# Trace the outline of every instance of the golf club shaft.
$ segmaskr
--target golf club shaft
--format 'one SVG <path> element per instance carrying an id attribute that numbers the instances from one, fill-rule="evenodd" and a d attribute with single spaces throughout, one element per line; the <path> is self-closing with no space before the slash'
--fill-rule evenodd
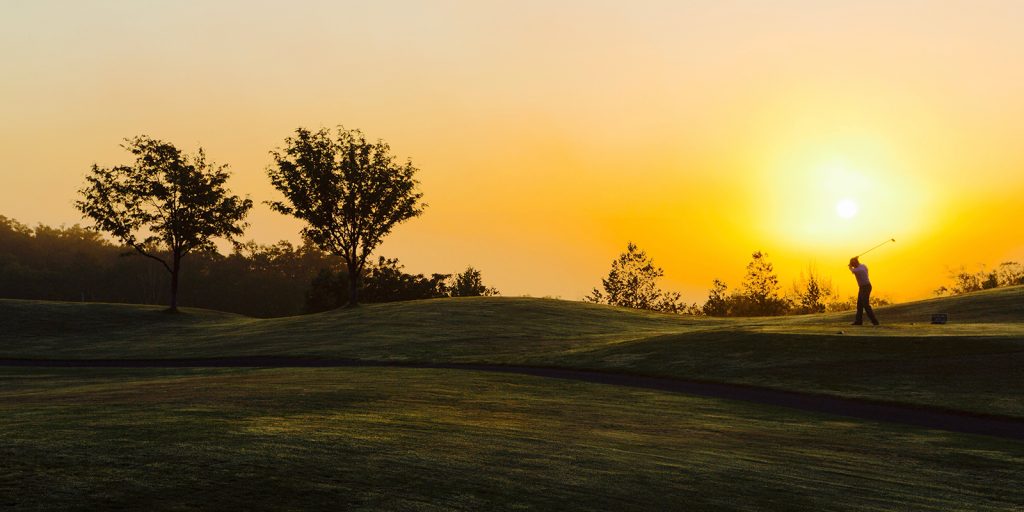
<path id="1" fill-rule="evenodd" d="M 895 238 L 891 238 L 865 251 L 857 256 L 858 258 L 890 242 L 895 242 Z"/>

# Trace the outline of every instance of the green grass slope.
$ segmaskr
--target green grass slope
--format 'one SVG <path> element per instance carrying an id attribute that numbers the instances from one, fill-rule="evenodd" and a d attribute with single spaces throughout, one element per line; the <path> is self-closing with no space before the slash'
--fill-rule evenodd
<path id="1" fill-rule="evenodd" d="M 954 510 L 1011 511 L 1024 504 L 1024 445 L 1017 442 L 812 415 L 768 407 L 602 385 L 514 375 L 388 368 L 225 370 L 0 369 L 0 509 L 7 510 L 647 510 Z"/>
<path id="2" fill-rule="evenodd" d="M 35 358 L 178 358 L 264 355 L 434 362 L 474 362 L 569 367 L 729 382 L 1024 417 L 1024 286 L 879 308 L 883 327 L 850 327 L 850 314 L 814 315 L 782 318 L 712 319 L 674 316 L 567 301 L 515 298 L 463 298 L 373 305 L 306 316 L 262 320 L 212 312 L 187 310 L 182 316 L 166 315 L 151 307 L 0 300 L 0 357 Z M 953 323 L 939 327 L 926 324 L 931 312 L 949 312 Z"/>
<path id="3" fill-rule="evenodd" d="M 932 313 L 948 313 L 953 326 L 960 323 L 1024 323 L 1024 285 L 976 292 L 959 296 L 936 298 L 894 305 L 879 309 L 879 314 L 884 316 L 891 322 L 928 322 Z"/>
<path id="4" fill-rule="evenodd" d="M 582 344 L 618 340 L 677 332 L 697 326 L 720 324 L 716 321 L 559 300 L 516 298 L 458 298 L 369 305 L 312 315 L 271 319 L 256 319 L 201 310 L 185 309 L 182 315 L 166 315 L 157 308 L 146 306 L 0 300 L 0 357 L 67 357 L 71 358 L 188 357 L 251 355 L 287 355 L 405 359 L 476 357 L 492 352 L 533 353 L 557 350 Z"/>

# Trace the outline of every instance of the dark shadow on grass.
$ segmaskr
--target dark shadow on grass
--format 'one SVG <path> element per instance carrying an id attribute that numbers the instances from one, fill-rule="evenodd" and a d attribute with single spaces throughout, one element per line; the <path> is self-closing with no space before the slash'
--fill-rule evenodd
<path id="1" fill-rule="evenodd" d="M 948 431 L 1024 440 L 1024 418 L 976 413 L 940 408 L 781 390 L 747 385 L 698 380 L 643 376 L 597 370 L 578 370 L 553 367 L 518 366 L 489 364 L 424 363 L 393 361 L 264 357 L 245 357 L 194 359 L 76 360 L 0 359 L 0 366 L 19 367 L 104 368 L 320 368 L 343 367 L 385 367 L 500 372 L 646 389 L 721 399 L 734 400 L 806 411 Z"/>

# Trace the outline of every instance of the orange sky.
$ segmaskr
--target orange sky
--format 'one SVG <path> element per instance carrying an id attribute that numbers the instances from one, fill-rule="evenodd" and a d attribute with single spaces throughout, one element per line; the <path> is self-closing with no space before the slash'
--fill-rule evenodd
<path id="1" fill-rule="evenodd" d="M 127 163 L 120 139 L 144 133 L 193 151 L 200 144 L 214 160 L 232 165 L 232 189 L 259 202 L 276 197 L 265 176 L 270 151 L 297 127 L 344 125 L 387 140 L 400 158 L 410 157 L 418 167 L 429 207 L 424 216 L 401 226 L 380 250 L 415 272 L 456 272 L 473 263 L 503 294 L 580 298 L 589 292 L 630 239 L 644 248 L 667 273 L 662 285 L 700 303 L 715 276 L 735 287 L 753 250 L 767 250 L 787 286 L 810 263 L 848 294 L 855 290 L 844 264 L 849 257 L 892 236 L 898 241 L 866 257 L 878 294 L 898 300 L 924 297 L 946 280 L 947 267 L 1024 259 L 1024 142 L 1024 2 L 847 2 L 753 1 L 661 2 L 394 2 L 201 2 L 3 2 L 0 7 L 3 78 L 0 82 L 0 213 L 27 223 L 70 224 L 82 221 L 71 204 L 89 166 Z M 299 224 L 260 205 L 253 211 L 247 236 L 263 243 L 296 238 Z M 838 217 L 834 205 L 844 198 L 858 203 L 859 213 L 849 220 Z"/>

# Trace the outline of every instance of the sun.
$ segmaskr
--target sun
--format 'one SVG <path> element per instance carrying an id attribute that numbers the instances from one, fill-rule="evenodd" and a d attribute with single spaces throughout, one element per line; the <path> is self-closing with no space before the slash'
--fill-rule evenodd
<path id="1" fill-rule="evenodd" d="M 858 204 L 849 198 L 841 200 L 836 204 L 835 209 L 838 216 L 847 219 L 856 216 L 859 211 Z"/>

